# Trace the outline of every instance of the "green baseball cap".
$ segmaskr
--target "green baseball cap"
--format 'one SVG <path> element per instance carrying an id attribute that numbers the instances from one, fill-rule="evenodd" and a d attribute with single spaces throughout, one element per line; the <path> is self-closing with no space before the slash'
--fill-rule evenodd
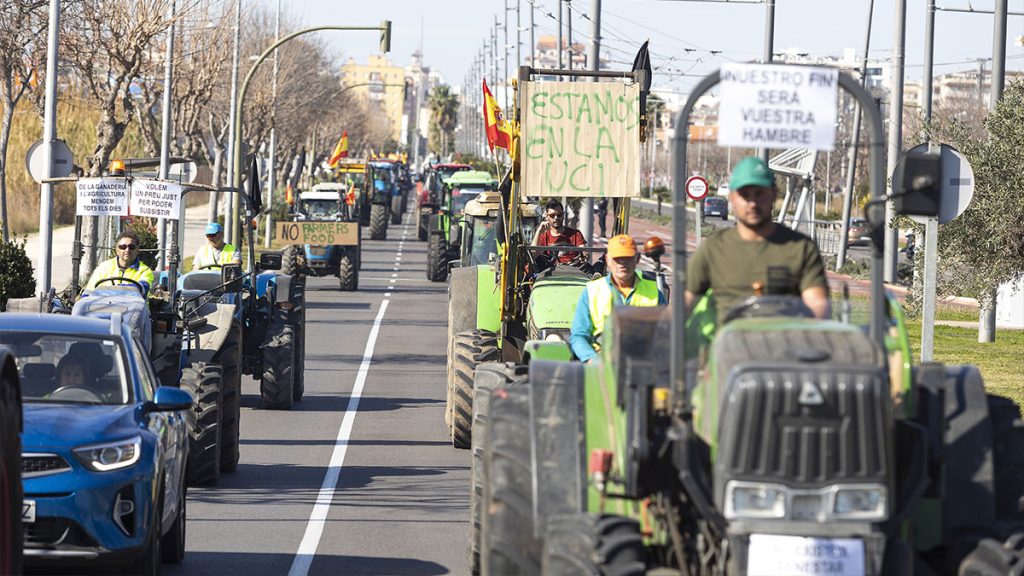
<path id="1" fill-rule="evenodd" d="M 760 158 L 755 156 L 747 156 L 740 160 L 735 166 L 730 177 L 729 186 L 730 190 L 738 190 L 746 186 L 759 186 L 772 187 L 774 184 L 774 176 L 767 163 Z"/>

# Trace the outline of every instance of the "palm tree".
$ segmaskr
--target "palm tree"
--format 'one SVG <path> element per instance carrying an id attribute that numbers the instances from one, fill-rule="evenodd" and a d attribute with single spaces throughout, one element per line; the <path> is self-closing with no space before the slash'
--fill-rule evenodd
<path id="1" fill-rule="evenodd" d="M 459 104 L 458 98 L 452 93 L 447 85 L 438 85 L 433 88 L 429 98 L 429 104 L 432 114 L 430 128 L 430 148 L 441 157 L 451 152 L 454 141 L 454 131 L 457 124 L 457 116 Z"/>

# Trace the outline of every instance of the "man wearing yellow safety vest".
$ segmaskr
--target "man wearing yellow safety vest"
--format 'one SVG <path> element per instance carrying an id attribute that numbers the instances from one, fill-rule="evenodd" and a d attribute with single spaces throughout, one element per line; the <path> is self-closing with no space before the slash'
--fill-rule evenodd
<path id="1" fill-rule="evenodd" d="M 193 259 L 192 270 L 199 270 L 205 267 L 218 269 L 225 264 L 241 264 L 240 254 L 235 246 L 225 243 L 222 225 L 214 222 L 208 224 L 205 231 L 208 243 L 199 249 Z"/>
<path id="2" fill-rule="evenodd" d="M 96 288 L 98 283 L 113 285 L 133 285 L 131 281 L 137 282 L 143 291 L 143 296 L 146 296 L 154 281 L 153 271 L 139 259 L 140 240 L 136 234 L 129 230 L 125 230 L 119 235 L 115 244 L 116 256 L 101 263 L 97 266 L 83 288 L 83 292 L 87 292 Z M 121 280 L 106 282 L 101 282 L 108 279 L 123 279 L 129 280 Z"/>
<path id="3" fill-rule="evenodd" d="M 609 238 L 606 256 L 608 275 L 588 283 L 582 293 L 578 302 L 571 331 L 570 344 L 573 352 L 580 361 L 587 362 L 596 357 L 595 344 L 603 330 L 606 321 L 616 306 L 654 306 L 667 303 L 655 281 L 644 279 L 636 270 L 638 254 L 634 241 L 629 235 L 621 234 Z"/>

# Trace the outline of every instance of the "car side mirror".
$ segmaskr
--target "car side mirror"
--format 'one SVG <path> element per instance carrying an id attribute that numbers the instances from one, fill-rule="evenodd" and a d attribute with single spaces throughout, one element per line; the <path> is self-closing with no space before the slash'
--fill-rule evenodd
<path id="1" fill-rule="evenodd" d="M 222 266 L 221 273 L 221 282 L 224 286 L 224 290 L 227 292 L 237 292 L 241 291 L 241 284 L 242 270 L 240 264 L 226 264 Z"/>
<path id="2" fill-rule="evenodd" d="M 894 210 L 899 215 L 914 215 L 926 217 L 935 217 L 939 215 L 941 197 L 942 167 L 940 153 L 912 152 L 907 153 L 899 164 L 893 176 L 894 190 Z"/>
<path id="3" fill-rule="evenodd" d="M 259 266 L 260 270 L 280 270 L 282 267 L 283 257 L 280 252 L 265 252 L 260 255 Z"/>
<path id="4" fill-rule="evenodd" d="M 175 387 L 169 386 L 161 386 L 156 389 L 153 401 L 146 404 L 146 412 L 153 412 L 175 411 L 189 409 L 193 403 L 193 399 L 190 393 Z"/>

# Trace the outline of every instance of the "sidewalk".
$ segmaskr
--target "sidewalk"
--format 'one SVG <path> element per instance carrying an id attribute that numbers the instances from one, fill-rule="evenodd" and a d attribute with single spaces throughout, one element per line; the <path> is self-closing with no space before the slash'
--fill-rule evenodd
<path id="1" fill-rule="evenodd" d="M 59 290 L 69 285 L 71 277 L 71 251 L 74 238 L 74 226 L 61 226 L 53 230 L 53 235 L 51 255 L 51 285 Z M 183 244 L 183 258 L 194 255 L 205 240 L 204 231 L 206 220 L 207 208 L 206 203 L 186 209 L 185 230 Z M 39 257 L 41 250 L 38 233 L 29 234 L 26 246 L 26 252 L 32 262 L 36 275 L 37 286 L 39 281 Z"/>

